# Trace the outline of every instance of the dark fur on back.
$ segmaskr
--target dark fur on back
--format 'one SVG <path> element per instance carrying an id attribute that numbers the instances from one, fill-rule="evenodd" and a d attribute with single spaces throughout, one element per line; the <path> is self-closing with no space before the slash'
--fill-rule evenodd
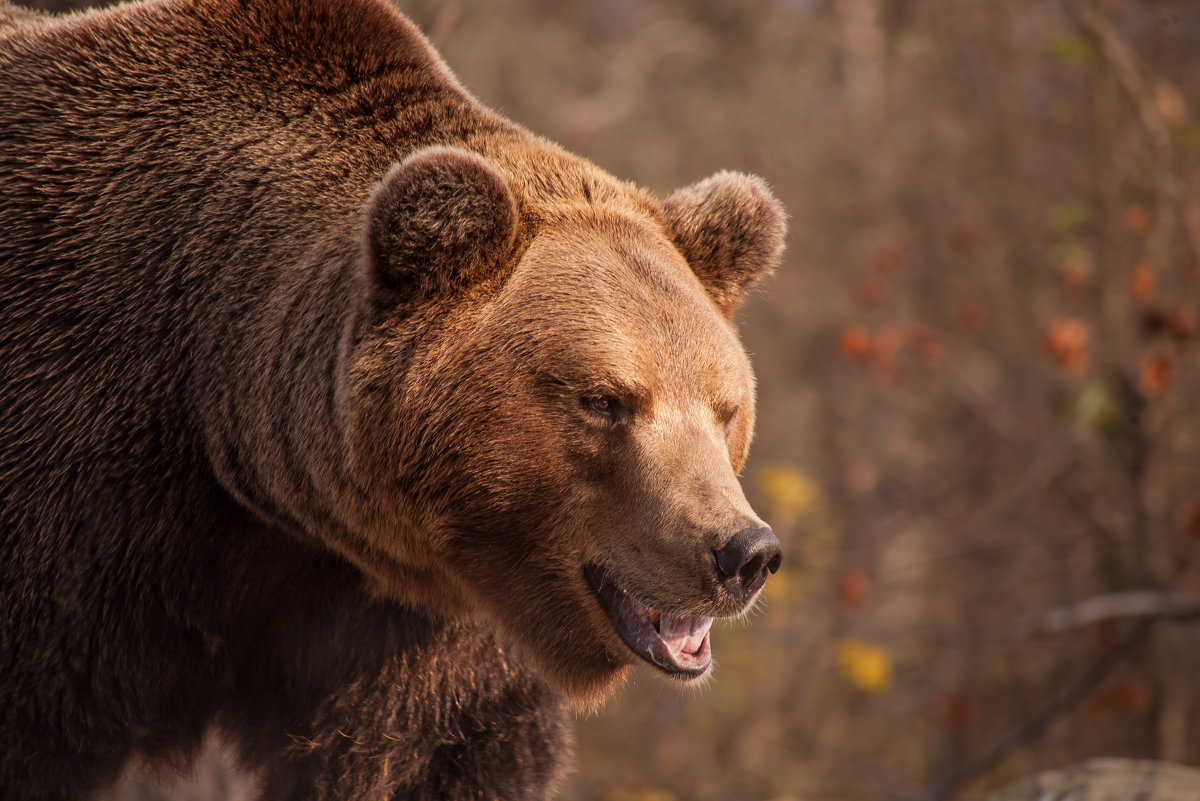
<path id="1" fill-rule="evenodd" d="M 350 487 L 338 420 L 341 360 L 371 320 L 368 279 L 356 265 L 360 206 L 391 163 L 416 146 L 514 130 L 475 106 L 407 22 L 375 2 L 163 2 L 48 21 L 0 4 L 0 32 L 10 20 L 29 24 L 0 44 L 0 426 L 0 785 L 7 800 L 77 799 L 113 780 L 132 754 L 154 758 L 189 752 L 215 722 L 264 776 L 265 798 L 441 798 L 542 796 L 560 773 L 567 743 L 557 698 L 481 629 L 442 622 L 372 597 L 359 573 L 326 548 L 296 541 L 323 529 L 344 530 Z"/>

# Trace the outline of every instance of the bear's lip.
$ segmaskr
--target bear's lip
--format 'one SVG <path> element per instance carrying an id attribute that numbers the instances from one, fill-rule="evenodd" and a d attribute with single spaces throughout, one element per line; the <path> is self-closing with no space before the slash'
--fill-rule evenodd
<path id="1" fill-rule="evenodd" d="M 584 572 L 589 584 L 602 602 L 617 631 L 628 646 L 636 655 L 670 676 L 685 680 L 693 680 L 702 677 L 711 665 L 711 650 L 709 632 L 713 617 L 694 615 L 676 615 L 656 610 L 636 598 L 619 586 L 606 571 L 597 566 L 588 565 Z"/>

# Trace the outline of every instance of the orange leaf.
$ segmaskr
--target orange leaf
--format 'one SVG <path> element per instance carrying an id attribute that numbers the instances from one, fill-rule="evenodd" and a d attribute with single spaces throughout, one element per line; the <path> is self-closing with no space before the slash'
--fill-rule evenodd
<path id="1" fill-rule="evenodd" d="M 856 361 L 865 361 L 871 356 L 871 336 L 869 331 L 861 326 L 850 326 L 843 331 L 840 338 L 840 350 L 845 358 Z"/>
<path id="2" fill-rule="evenodd" d="M 1174 377 L 1174 362 L 1170 355 L 1159 351 L 1152 350 L 1144 353 L 1140 361 L 1138 377 L 1138 388 L 1142 395 L 1148 399 L 1159 396 L 1170 384 Z"/>
<path id="3" fill-rule="evenodd" d="M 839 583 L 839 598 L 842 605 L 847 611 L 857 611 L 865 598 L 869 585 L 868 579 L 864 571 L 860 568 L 849 568 L 841 577 Z"/>
<path id="4" fill-rule="evenodd" d="M 1189 342 L 1195 338 L 1197 331 L 1196 315 L 1190 307 L 1179 306 L 1171 313 L 1168 325 L 1173 338 L 1182 343 Z"/>
<path id="5" fill-rule="evenodd" d="M 959 328 L 966 333 L 974 334 L 980 331 L 986 320 L 986 309 L 977 301 L 971 300 L 964 303 L 960 308 L 957 316 Z"/>
<path id="6" fill-rule="evenodd" d="M 1142 260 L 1135 267 L 1130 277 L 1129 291 L 1133 298 L 1140 301 L 1144 301 L 1150 298 L 1155 292 L 1157 280 L 1156 273 L 1151 262 L 1147 260 Z"/>
<path id="7" fill-rule="evenodd" d="M 1059 317 L 1052 320 L 1046 329 L 1043 338 L 1043 349 L 1049 358 L 1072 375 L 1081 375 L 1086 367 L 1088 359 L 1089 333 L 1085 324 L 1074 318 Z"/>
<path id="8" fill-rule="evenodd" d="M 1126 207 L 1124 213 L 1124 224 L 1127 231 L 1133 234 L 1142 234 L 1148 229 L 1150 222 L 1150 216 L 1145 207 L 1137 203 L 1133 203 Z"/>

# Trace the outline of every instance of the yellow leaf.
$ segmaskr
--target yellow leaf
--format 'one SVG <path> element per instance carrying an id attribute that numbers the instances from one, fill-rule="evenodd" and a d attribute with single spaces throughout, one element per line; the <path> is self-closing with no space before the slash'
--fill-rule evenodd
<path id="1" fill-rule="evenodd" d="M 761 477 L 761 486 L 778 514 L 791 515 L 799 515 L 811 509 L 819 499 L 820 491 L 816 484 L 805 475 L 789 467 L 781 465 L 771 465 L 764 470 Z"/>
<path id="2" fill-rule="evenodd" d="M 890 654 L 885 647 L 859 640 L 849 639 L 841 642 L 838 647 L 838 662 L 840 674 L 856 688 L 866 693 L 877 693 L 887 689 L 891 681 L 892 666 Z"/>

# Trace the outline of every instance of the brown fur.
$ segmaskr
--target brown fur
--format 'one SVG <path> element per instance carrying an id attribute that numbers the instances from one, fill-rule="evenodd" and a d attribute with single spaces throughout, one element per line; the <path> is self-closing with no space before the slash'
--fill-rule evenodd
<path id="1" fill-rule="evenodd" d="M 131 758 L 185 759 L 215 725 L 263 779 L 264 798 L 537 798 L 551 791 L 567 759 L 564 705 L 596 703 L 634 660 L 581 575 L 584 565 L 600 564 L 656 609 L 726 616 L 743 608 L 714 582 L 710 553 L 755 518 L 735 481 L 753 429 L 753 376 L 728 319 L 747 285 L 774 267 L 782 240 L 783 214 L 760 180 L 726 173 L 659 203 L 495 115 L 470 98 L 412 26 L 377 0 L 166 0 L 53 19 L 18 11 L 0 0 L 0 656 L 0 785 L 11 799 L 79 799 L 111 782 Z M 587 404 L 598 395 L 620 399 L 621 415 L 602 419 Z"/>

